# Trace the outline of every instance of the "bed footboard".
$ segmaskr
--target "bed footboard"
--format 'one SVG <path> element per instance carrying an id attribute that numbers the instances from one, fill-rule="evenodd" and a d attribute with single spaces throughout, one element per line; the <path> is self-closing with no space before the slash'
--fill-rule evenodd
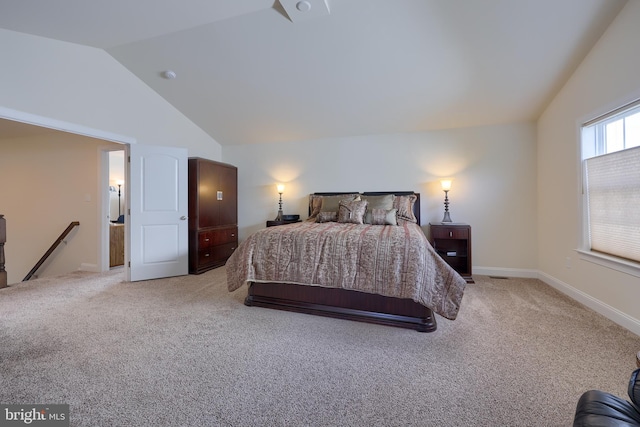
<path id="1" fill-rule="evenodd" d="M 342 289 L 278 283 L 251 283 L 245 301 L 245 305 L 263 307 L 364 322 L 411 329 L 421 332 L 434 332 L 437 328 L 437 324 L 432 311 L 428 308 L 409 299 L 403 299 Z"/>

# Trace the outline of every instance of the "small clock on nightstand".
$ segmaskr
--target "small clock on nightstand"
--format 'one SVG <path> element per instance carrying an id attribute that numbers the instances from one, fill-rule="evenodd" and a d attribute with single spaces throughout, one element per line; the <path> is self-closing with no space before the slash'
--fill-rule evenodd
<path id="1" fill-rule="evenodd" d="M 430 240 L 432 245 L 438 254 L 469 283 L 474 283 L 472 276 L 471 229 L 471 225 L 460 223 L 437 223 L 435 224 L 430 224 Z"/>

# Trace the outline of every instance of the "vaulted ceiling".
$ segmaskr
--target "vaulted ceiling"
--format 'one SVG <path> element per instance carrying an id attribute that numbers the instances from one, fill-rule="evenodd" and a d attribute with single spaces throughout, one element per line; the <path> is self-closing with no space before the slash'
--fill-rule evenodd
<path id="1" fill-rule="evenodd" d="M 105 50 L 222 145 L 293 141 L 348 136 L 401 133 L 535 120 L 620 11 L 627 0 L 184 0 L 175 3 L 153 0 L 120 0 L 98 1 L 74 0 L 0 0 L 0 28 L 91 46 Z M 175 71 L 174 79 L 164 78 L 163 71 Z"/>

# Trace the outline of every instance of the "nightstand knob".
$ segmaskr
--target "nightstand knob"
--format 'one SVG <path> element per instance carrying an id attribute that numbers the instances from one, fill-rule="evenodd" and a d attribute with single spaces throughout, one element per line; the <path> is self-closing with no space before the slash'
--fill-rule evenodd
<path id="1" fill-rule="evenodd" d="M 452 237 L 452 231 L 449 232 L 449 237 Z"/>

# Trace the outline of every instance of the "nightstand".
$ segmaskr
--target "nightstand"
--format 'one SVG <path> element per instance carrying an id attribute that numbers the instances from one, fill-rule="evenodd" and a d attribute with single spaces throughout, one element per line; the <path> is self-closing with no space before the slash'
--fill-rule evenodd
<path id="1" fill-rule="evenodd" d="M 266 221 L 266 227 L 278 226 L 283 225 L 291 224 L 301 222 L 301 220 L 297 219 L 299 220 L 282 221 L 270 220 Z"/>
<path id="2" fill-rule="evenodd" d="M 430 224 L 430 232 L 431 244 L 439 255 L 469 283 L 474 283 L 472 276 L 471 225 L 460 223 L 454 223 L 448 224 L 438 223 L 436 224 Z"/>

